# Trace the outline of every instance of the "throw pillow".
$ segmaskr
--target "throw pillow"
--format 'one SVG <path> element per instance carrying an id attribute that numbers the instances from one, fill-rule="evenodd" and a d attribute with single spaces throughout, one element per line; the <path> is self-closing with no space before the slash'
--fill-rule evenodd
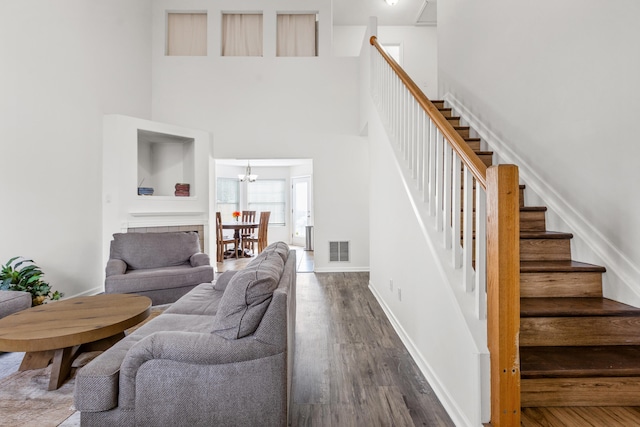
<path id="1" fill-rule="evenodd" d="M 223 291 L 227 288 L 228 284 L 238 271 L 239 270 L 231 270 L 220 273 L 216 279 L 213 288 L 219 291 Z"/>
<path id="2" fill-rule="evenodd" d="M 278 254 L 271 252 L 264 255 L 258 263 L 239 271 L 231 278 L 221 299 L 218 310 L 214 320 L 213 332 L 229 340 L 239 339 L 254 333 L 258 327 L 270 303 L 274 291 L 277 287 L 284 267 L 284 263 Z"/>

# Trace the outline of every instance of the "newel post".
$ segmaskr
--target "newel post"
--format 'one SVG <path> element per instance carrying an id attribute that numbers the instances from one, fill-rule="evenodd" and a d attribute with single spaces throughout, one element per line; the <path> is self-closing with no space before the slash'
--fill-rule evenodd
<path id="1" fill-rule="evenodd" d="M 490 354 L 491 374 L 491 423 L 493 427 L 506 427 L 519 426 L 521 413 L 519 347 L 520 313 L 519 190 L 518 168 L 514 165 L 499 165 L 487 168 L 487 308 L 488 346 Z"/>

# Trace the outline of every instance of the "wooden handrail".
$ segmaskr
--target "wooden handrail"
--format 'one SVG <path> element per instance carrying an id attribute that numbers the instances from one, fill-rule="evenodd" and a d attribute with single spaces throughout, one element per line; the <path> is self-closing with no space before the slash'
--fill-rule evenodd
<path id="1" fill-rule="evenodd" d="M 388 55 L 378 42 L 376 36 L 371 36 L 370 40 L 370 44 L 374 46 L 395 72 L 419 104 L 428 115 L 457 154 L 465 165 L 472 173 L 477 182 L 486 190 L 486 175 L 487 167 L 473 151 L 460 135 L 433 104 L 423 92 L 400 66 L 396 63 L 394 59 Z"/>

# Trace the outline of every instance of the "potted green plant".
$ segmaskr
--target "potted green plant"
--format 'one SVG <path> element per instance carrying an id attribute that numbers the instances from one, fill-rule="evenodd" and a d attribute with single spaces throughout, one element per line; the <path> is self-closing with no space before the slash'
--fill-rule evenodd
<path id="1" fill-rule="evenodd" d="M 43 280 L 44 273 L 40 269 L 33 261 L 22 257 L 13 257 L 4 265 L 0 268 L 0 290 L 6 290 L 25 291 L 31 293 L 32 297 L 32 306 L 41 305 L 48 298 L 52 300 L 58 300 L 64 295 L 57 291 L 52 291 L 50 285 Z"/>

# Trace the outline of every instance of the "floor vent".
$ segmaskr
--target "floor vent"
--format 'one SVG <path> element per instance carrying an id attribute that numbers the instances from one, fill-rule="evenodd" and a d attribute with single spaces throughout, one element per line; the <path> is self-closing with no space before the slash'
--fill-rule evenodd
<path id="1" fill-rule="evenodd" d="M 330 249 L 329 260 L 331 262 L 349 262 L 349 241 L 329 241 L 329 251 Z"/>

